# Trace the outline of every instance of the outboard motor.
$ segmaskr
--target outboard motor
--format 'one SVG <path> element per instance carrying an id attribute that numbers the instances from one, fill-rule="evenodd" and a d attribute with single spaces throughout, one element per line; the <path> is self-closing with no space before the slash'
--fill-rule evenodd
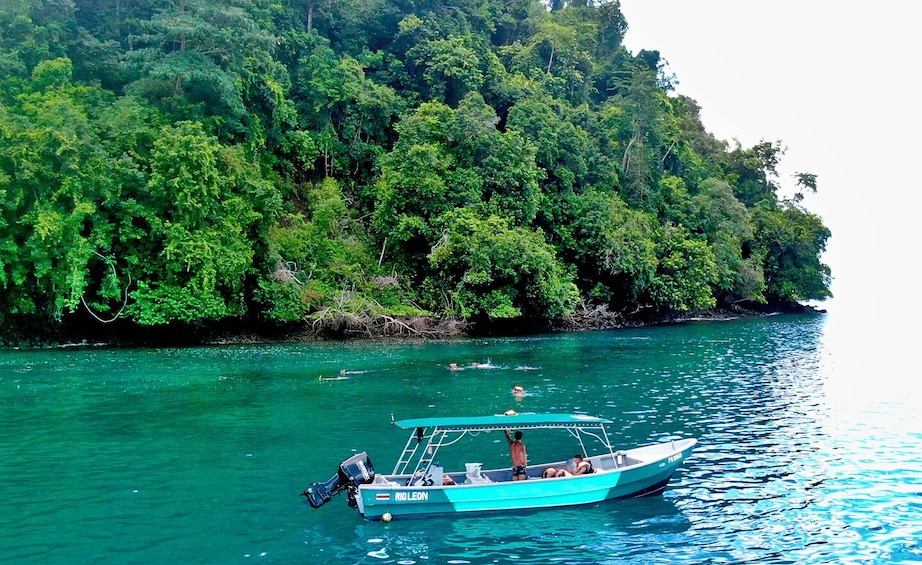
<path id="1" fill-rule="evenodd" d="M 318 508 L 345 489 L 348 489 L 348 503 L 350 507 L 358 507 L 355 498 L 357 494 L 359 485 L 370 483 L 374 480 L 375 474 L 372 464 L 365 451 L 361 452 L 341 462 L 337 473 L 325 482 L 314 483 L 302 493 L 313 508 Z"/>

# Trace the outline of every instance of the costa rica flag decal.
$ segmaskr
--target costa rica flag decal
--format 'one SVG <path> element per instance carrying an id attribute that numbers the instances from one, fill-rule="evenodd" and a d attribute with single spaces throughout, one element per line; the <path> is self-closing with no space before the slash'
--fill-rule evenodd
<path id="1" fill-rule="evenodd" d="M 376 496 L 376 501 L 389 501 L 390 499 L 390 494 L 388 493 L 377 493 Z"/>

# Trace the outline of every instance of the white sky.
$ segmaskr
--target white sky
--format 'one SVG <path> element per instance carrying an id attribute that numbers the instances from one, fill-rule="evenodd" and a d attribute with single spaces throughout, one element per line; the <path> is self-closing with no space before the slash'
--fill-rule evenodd
<path id="1" fill-rule="evenodd" d="M 804 200 L 809 210 L 820 215 L 833 234 L 823 260 L 833 269 L 835 299 L 827 305 L 831 311 L 845 303 L 884 306 L 919 302 L 919 233 L 922 217 L 918 212 L 921 171 L 922 102 L 918 96 L 918 63 L 922 50 L 919 11 L 911 0 L 879 0 L 873 3 L 839 2 L 824 0 L 621 0 L 621 7 L 630 27 L 624 42 L 632 54 L 644 49 L 657 49 L 680 81 L 676 91 L 697 100 L 706 129 L 722 140 L 738 139 L 746 147 L 763 140 L 781 140 L 788 150 L 781 163 L 782 185 L 793 192 L 795 171 L 818 174 L 818 194 Z"/>

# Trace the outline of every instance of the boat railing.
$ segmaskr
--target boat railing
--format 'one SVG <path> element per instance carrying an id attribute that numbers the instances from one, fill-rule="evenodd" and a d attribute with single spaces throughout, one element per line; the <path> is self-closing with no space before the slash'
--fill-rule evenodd
<path id="1" fill-rule="evenodd" d="M 576 432 L 572 432 L 577 438 L 585 454 L 586 450 L 583 441 L 583 435 L 597 439 L 604 448 L 608 449 L 610 454 L 614 454 L 614 448 L 610 441 L 603 426 L 598 429 L 600 433 L 597 433 L 587 428 L 579 428 Z"/>

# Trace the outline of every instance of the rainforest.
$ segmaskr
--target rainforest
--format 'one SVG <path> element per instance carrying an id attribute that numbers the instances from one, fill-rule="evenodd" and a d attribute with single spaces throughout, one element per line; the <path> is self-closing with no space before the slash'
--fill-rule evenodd
<path id="1" fill-rule="evenodd" d="M 314 336 L 445 335 L 487 328 L 586 327 L 595 318 L 614 325 L 718 309 L 778 310 L 830 296 L 831 273 L 820 257 L 831 234 L 820 218 L 803 207 L 804 193 L 817 190 L 817 176 L 805 171 L 783 180 L 777 170 L 786 149 L 781 140 L 764 140 L 752 147 L 717 139 L 705 129 L 697 102 L 678 93 L 666 59 L 654 49 L 631 53 L 621 44 L 628 27 L 617 0 L 174 0 L 4 0 L 0 7 L 0 329 L 4 341 L 130 335 L 202 335 L 219 329 Z M 781 197 L 784 182 L 794 187 L 793 195 Z"/>

